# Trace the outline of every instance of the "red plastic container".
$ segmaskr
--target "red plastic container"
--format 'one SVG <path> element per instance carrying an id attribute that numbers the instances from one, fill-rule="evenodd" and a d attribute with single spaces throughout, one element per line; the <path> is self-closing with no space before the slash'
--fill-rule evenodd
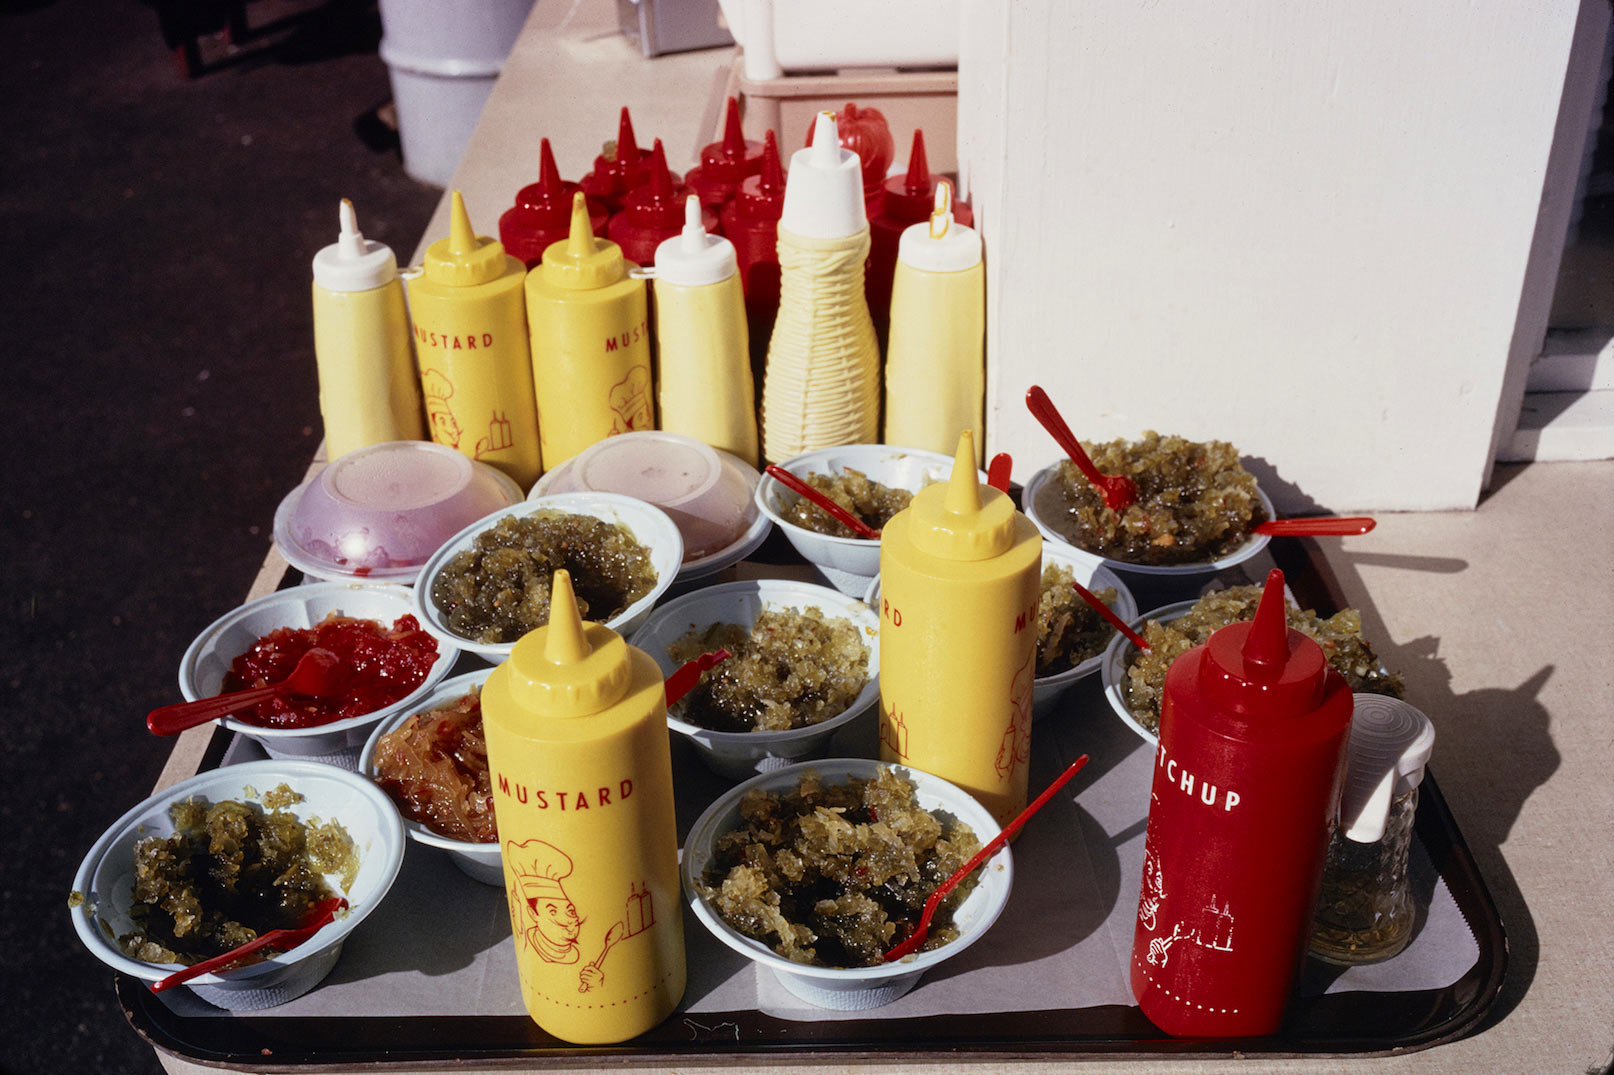
<path id="1" fill-rule="evenodd" d="M 887 178 L 883 182 L 884 196 L 877 214 L 870 218 L 871 248 L 867 264 L 865 289 L 872 319 L 883 343 L 888 328 L 892 285 L 902 232 L 914 224 L 928 221 L 934 206 L 937 178 L 929 171 L 923 131 L 915 129 L 906 175 Z M 952 212 L 955 223 L 966 226 L 973 225 L 973 214 L 966 202 L 953 201 Z"/>
<path id="2" fill-rule="evenodd" d="M 661 242 L 683 232 L 685 205 L 690 189 L 674 182 L 666 167 L 662 142 L 657 138 L 653 146 L 648 182 L 630 191 L 622 211 L 611 218 L 608 229 L 608 238 L 619 245 L 627 259 L 641 266 L 653 266 L 656 249 Z M 702 213 L 703 226 L 710 232 L 718 225 L 717 213 L 703 206 Z"/>
<path id="3" fill-rule="evenodd" d="M 629 193 L 649 179 L 651 164 L 651 152 L 640 148 L 637 142 L 628 107 L 624 106 L 620 111 L 618 136 L 615 142 L 607 142 L 602 153 L 595 160 L 593 170 L 582 178 L 579 185 L 589 197 L 598 201 L 614 214 L 621 210 Z M 668 173 L 669 182 L 676 183 L 678 178 Z M 666 171 L 664 161 L 661 170 Z"/>
<path id="4" fill-rule="evenodd" d="M 780 302 L 780 269 L 777 251 L 777 225 L 782 214 L 786 179 L 774 132 L 765 131 L 763 165 L 761 171 L 743 181 L 736 196 L 723 208 L 721 218 L 722 234 L 734 244 L 746 307 L 753 374 L 760 393 L 768 346 Z"/>
<path id="5" fill-rule="evenodd" d="M 718 210 L 736 195 L 742 182 L 748 177 L 759 173 L 763 165 L 764 143 L 744 138 L 737 98 L 730 96 L 727 100 L 724 138 L 708 144 L 701 150 L 701 163 L 687 173 L 683 182 L 700 196 L 702 205 Z"/>
<path id="6" fill-rule="evenodd" d="M 563 181 L 560 177 L 549 140 L 545 137 L 541 142 L 540 179 L 522 188 L 516 196 L 514 206 L 501 215 L 499 222 L 500 239 L 508 254 L 522 260 L 529 270 L 541 262 L 543 250 L 551 243 L 569 237 L 573 193 L 580 189 L 579 183 Z M 588 205 L 592 230 L 599 235 L 605 228 L 610 214 L 604 205 L 590 198 Z"/>
<path id="7" fill-rule="evenodd" d="M 1224 1038 L 1276 1033 L 1307 947 L 1330 833 L 1337 811 L 1354 700 L 1343 678 L 1329 667 L 1320 646 L 1285 624 L 1282 572 L 1271 571 L 1255 621 L 1227 626 L 1173 663 L 1166 677 L 1131 969 L 1132 988 L 1145 1015 L 1168 1035 Z"/>

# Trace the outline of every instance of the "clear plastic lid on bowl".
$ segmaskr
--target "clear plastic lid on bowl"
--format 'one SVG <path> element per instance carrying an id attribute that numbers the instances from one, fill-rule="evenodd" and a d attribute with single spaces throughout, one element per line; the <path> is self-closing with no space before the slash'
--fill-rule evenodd
<path id="1" fill-rule="evenodd" d="M 672 518 L 684 539 L 684 563 L 694 562 L 735 544 L 756 520 L 758 513 L 752 494 L 760 476 L 755 469 L 736 457 L 690 437 L 662 431 L 635 431 L 605 438 L 543 476 L 529 498 L 565 492 L 606 492 L 629 496 L 654 504 Z"/>
<path id="2" fill-rule="evenodd" d="M 373 445 L 345 454 L 286 496 L 276 512 L 273 537 L 288 562 L 308 575 L 330 580 L 412 582 L 428 558 L 449 538 L 477 519 L 522 500 L 521 488 L 503 473 L 445 446 L 423 441 L 397 441 Z"/>

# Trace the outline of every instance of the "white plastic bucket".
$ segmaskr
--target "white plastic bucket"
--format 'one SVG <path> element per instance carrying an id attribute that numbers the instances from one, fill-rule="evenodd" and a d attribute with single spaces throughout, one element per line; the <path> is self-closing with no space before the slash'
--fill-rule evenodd
<path id="1" fill-rule="evenodd" d="M 535 0 L 380 0 L 383 35 L 379 53 L 389 70 L 406 173 L 419 180 L 441 186 L 448 185 L 504 62 Z"/>

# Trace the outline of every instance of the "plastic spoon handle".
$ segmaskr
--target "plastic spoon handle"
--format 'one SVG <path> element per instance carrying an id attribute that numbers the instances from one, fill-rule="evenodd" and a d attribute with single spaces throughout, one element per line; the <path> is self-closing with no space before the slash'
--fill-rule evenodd
<path id="1" fill-rule="evenodd" d="M 876 540 L 880 539 L 880 531 L 871 528 L 825 495 L 782 467 L 770 463 L 765 472 L 793 491 L 820 507 L 843 525 L 854 531 L 861 538 Z"/>
<path id="2" fill-rule="evenodd" d="M 928 934 L 928 929 L 939 903 L 972 871 L 1003 846 L 1020 830 L 1029 818 L 1044 806 L 1090 759 L 1084 754 L 1077 759 L 1013 820 L 988 842 L 963 866 L 934 890 L 924 906 L 918 926 L 907 939 L 886 952 L 883 957 L 886 962 L 896 961 L 917 950 Z"/>
<path id="3" fill-rule="evenodd" d="M 701 674 L 732 656 L 727 649 L 719 649 L 701 655 L 683 664 L 671 675 L 666 678 L 664 686 L 666 704 L 670 709 L 698 684 Z"/>
<path id="4" fill-rule="evenodd" d="M 1259 524 L 1253 528 L 1256 533 L 1269 536 L 1354 536 L 1368 533 L 1376 527 L 1376 520 L 1371 517 L 1315 517 L 1272 520 Z"/>
<path id="5" fill-rule="evenodd" d="M 1041 386 L 1034 385 L 1027 391 L 1026 400 L 1028 408 L 1096 489 L 1110 510 L 1118 513 L 1137 500 L 1137 488 L 1133 480 L 1124 475 L 1106 475 L 1098 470 Z"/>
<path id="6" fill-rule="evenodd" d="M 279 683 L 161 707 L 148 712 L 147 727 L 153 735 L 169 736 L 218 718 L 243 710 L 277 695 L 288 694 L 322 697 L 335 692 L 342 682 L 340 658 L 328 650 L 314 648 L 307 651 L 287 678 Z"/>
<path id="7" fill-rule="evenodd" d="M 1072 585 L 1080 597 L 1119 631 L 1125 637 L 1141 650 L 1147 650 L 1151 648 L 1149 643 L 1118 616 L 1096 595 L 1080 583 L 1072 581 Z"/>
<path id="8" fill-rule="evenodd" d="M 1007 493 L 1010 487 L 1012 466 L 1012 459 L 1009 453 L 997 453 L 988 464 L 988 485 L 1002 492 Z"/>
<path id="9" fill-rule="evenodd" d="M 304 926 L 271 930 L 229 951 L 194 964 L 151 984 L 150 992 L 159 993 L 199 976 L 226 968 L 242 958 L 266 947 L 273 946 L 287 952 L 303 943 L 332 921 L 336 912 L 349 904 L 343 897 L 332 897 L 314 906 L 315 917 Z"/>

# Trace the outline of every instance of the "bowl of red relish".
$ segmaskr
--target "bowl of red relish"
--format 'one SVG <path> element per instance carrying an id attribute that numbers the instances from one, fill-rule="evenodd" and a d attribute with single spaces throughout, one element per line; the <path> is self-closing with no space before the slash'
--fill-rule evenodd
<path id="1" fill-rule="evenodd" d="M 458 656 L 458 649 L 426 632 L 411 613 L 409 590 L 400 586 L 369 586 L 334 582 L 295 587 L 252 601 L 219 618 L 195 639 L 183 657 L 178 682 L 187 701 L 284 679 L 309 648 L 317 646 L 335 653 L 341 662 L 343 687 L 330 698 L 281 696 L 220 719 L 225 728 L 256 740 L 271 757 L 316 760 L 355 770 L 359 752 L 377 723 L 426 697 L 448 673 Z"/>
<path id="2" fill-rule="evenodd" d="M 480 690 L 494 669 L 484 668 L 447 679 L 423 700 L 396 712 L 376 725 L 360 755 L 357 771 L 378 785 L 396 805 L 410 841 L 443 851 L 462 872 L 483 883 L 503 887 L 504 881 L 499 841 L 493 815 L 492 792 L 480 706 Z"/>

